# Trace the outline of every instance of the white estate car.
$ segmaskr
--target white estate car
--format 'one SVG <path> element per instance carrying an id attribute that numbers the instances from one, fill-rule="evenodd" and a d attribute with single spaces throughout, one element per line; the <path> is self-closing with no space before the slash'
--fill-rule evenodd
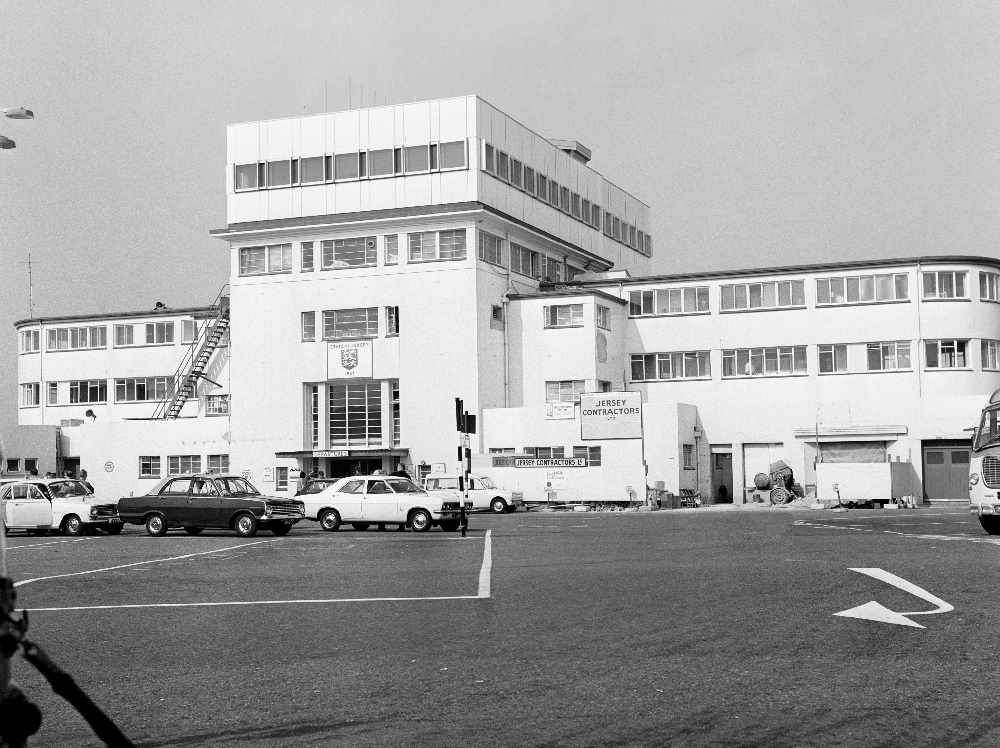
<path id="1" fill-rule="evenodd" d="M 319 493 L 298 495 L 297 499 L 305 502 L 305 518 L 318 520 L 323 530 L 334 531 L 347 522 L 358 530 L 365 530 L 372 524 L 388 524 L 407 525 L 416 531 L 425 532 L 438 525 L 445 531 L 456 531 L 460 526 L 460 504 L 453 496 L 431 495 L 407 478 L 385 475 L 343 477 Z"/>
<path id="2" fill-rule="evenodd" d="M 470 483 L 468 496 L 472 503 L 473 510 L 489 510 L 495 513 L 512 512 L 524 504 L 522 492 L 504 490 L 494 485 L 489 477 L 476 474 L 470 474 Z M 458 488 L 458 476 L 453 474 L 432 474 L 424 479 L 424 487 L 430 492 L 447 492 L 457 496 Z"/>
<path id="3" fill-rule="evenodd" d="M 42 531 L 58 530 L 67 535 L 80 535 L 89 530 L 100 529 L 111 534 L 118 534 L 122 531 L 123 525 L 117 513 L 117 505 L 112 502 L 101 502 L 81 481 L 67 478 L 51 479 L 29 478 L 3 484 L 0 488 L 0 500 L 5 527 L 11 530 Z"/>

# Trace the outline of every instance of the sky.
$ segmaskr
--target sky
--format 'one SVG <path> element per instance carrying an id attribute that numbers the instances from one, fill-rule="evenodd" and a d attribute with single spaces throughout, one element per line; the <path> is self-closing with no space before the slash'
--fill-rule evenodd
<path id="1" fill-rule="evenodd" d="M 0 133 L 16 141 L 17 149 L 0 151 L 0 434 L 16 420 L 16 339 L 13 322 L 27 317 L 142 310 L 160 300 L 173 307 L 208 305 L 228 278 L 226 244 L 208 233 L 225 225 L 225 128 L 227 123 L 469 94 L 480 95 L 542 135 L 579 140 L 593 151 L 591 166 L 652 206 L 652 231 L 659 272 L 688 272 L 863 259 L 957 254 L 995 257 L 1000 219 L 1000 5 L 994 2 L 662 0 L 656 2 L 539 0 L 398 2 L 217 2 L 210 0 L 67 2 L 1 0 L 0 107 L 27 106 L 37 114 L 33 122 L 0 118 Z M 33 272 L 30 313 L 27 259 Z"/>

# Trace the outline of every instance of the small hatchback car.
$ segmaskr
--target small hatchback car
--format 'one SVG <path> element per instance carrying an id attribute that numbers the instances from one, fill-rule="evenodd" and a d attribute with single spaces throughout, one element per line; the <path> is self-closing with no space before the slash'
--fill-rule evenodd
<path id="1" fill-rule="evenodd" d="M 170 527 L 182 527 L 188 534 L 196 535 L 206 528 L 234 529 L 241 537 L 251 537 L 260 529 L 268 529 L 275 535 L 282 536 L 287 534 L 295 523 L 304 518 L 304 507 L 302 501 L 261 495 L 251 483 L 240 475 L 207 473 L 170 476 L 163 480 L 147 495 L 132 497 L 124 497 L 118 500 L 118 512 L 123 522 L 145 525 L 147 533 L 154 536 L 164 535 Z"/>
<path id="2" fill-rule="evenodd" d="M 38 532 L 57 530 L 67 535 L 80 535 L 91 530 L 100 529 L 110 534 L 119 534 L 123 527 L 114 503 L 100 501 L 81 481 L 67 478 L 55 479 L 37 479 L 28 478 L 4 483 L 0 489 L 0 501 L 4 523 L 7 528 Z"/>

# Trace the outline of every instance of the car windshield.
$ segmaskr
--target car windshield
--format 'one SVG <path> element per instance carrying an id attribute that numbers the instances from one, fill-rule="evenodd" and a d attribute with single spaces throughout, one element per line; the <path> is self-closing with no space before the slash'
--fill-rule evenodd
<path id="1" fill-rule="evenodd" d="M 50 493 L 57 498 L 80 497 L 91 495 L 84 485 L 80 481 L 72 480 L 67 480 L 51 483 L 48 486 Z"/>
<path id="2" fill-rule="evenodd" d="M 421 489 L 409 479 L 399 478 L 388 478 L 387 481 L 395 493 L 421 493 L 423 489 Z"/>
<path id="3" fill-rule="evenodd" d="M 980 423 L 975 435 L 974 450 L 978 451 L 986 448 L 1000 445 L 1000 405 L 985 408 L 982 414 Z"/>
<path id="4" fill-rule="evenodd" d="M 246 479 L 239 477 L 226 477 L 214 479 L 222 490 L 223 495 L 260 495 L 258 491 Z"/>
<path id="5" fill-rule="evenodd" d="M 488 489 L 494 489 L 495 487 L 491 480 L 487 477 L 483 476 L 476 479 L 476 481 L 479 486 L 480 487 Z"/>

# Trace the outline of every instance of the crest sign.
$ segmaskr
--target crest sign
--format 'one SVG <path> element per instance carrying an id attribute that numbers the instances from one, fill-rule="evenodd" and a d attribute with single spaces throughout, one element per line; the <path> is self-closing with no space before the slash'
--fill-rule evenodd
<path id="1" fill-rule="evenodd" d="M 372 340 L 355 340 L 342 342 L 328 342 L 327 369 L 327 379 L 364 378 L 370 378 L 372 374 Z"/>

